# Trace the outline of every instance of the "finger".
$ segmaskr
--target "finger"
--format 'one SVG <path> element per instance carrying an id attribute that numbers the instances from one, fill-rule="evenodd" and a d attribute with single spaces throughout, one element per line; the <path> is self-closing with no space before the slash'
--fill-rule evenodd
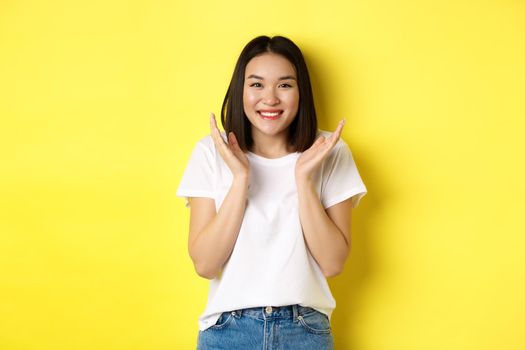
<path id="1" fill-rule="evenodd" d="M 316 147 L 320 145 L 326 141 L 326 138 L 323 136 L 321 136 L 317 138 L 312 146 L 312 147 Z"/>
<path id="2" fill-rule="evenodd" d="M 211 135 L 216 148 L 223 159 L 225 159 L 231 156 L 232 152 L 229 147 L 225 140 L 223 138 L 217 126 L 215 116 L 212 112 L 210 115 L 210 119 Z"/>
<path id="3" fill-rule="evenodd" d="M 239 147 L 237 141 L 233 132 L 230 132 L 227 137 L 228 137 L 228 143 L 233 153 L 237 154 L 238 152 Z"/>
<path id="4" fill-rule="evenodd" d="M 337 128 L 336 129 L 332 134 L 330 137 L 331 144 L 335 145 L 341 136 L 342 130 L 345 124 L 345 119 L 342 119 L 338 124 Z"/>
<path id="5" fill-rule="evenodd" d="M 230 132 L 232 141 L 231 145 L 232 147 L 232 151 L 239 156 L 244 156 L 245 154 L 243 150 L 242 150 L 234 133 L 232 132 Z"/>
<path id="6" fill-rule="evenodd" d="M 230 131 L 229 135 L 228 133 L 228 141 L 230 145 L 234 145 L 236 143 L 236 139 L 233 132 Z"/>
<path id="7" fill-rule="evenodd" d="M 216 118 L 213 112 L 212 114 L 211 112 L 210 117 L 210 125 L 211 129 L 214 133 L 219 131 L 217 125 Z"/>
<path id="8" fill-rule="evenodd" d="M 210 125 L 212 136 L 216 144 L 225 144 L 225 142 L 220 133 L 219 129 L 218 129 L 214 113 L 211 113 L 210 116 Z"/>
<path id="9" fill-rule="evenodd" d="M 334 134 L 338 137 L 339 137 L 343 128 L 345 124 L 345 120 L 343 119 L 339 122 Z"/>
<path id="10" fill-rule="evenodd" d="M 234 133 L 232 132 L 230 132 L 228 136 L 229 144 L 236 149 L 241 150 L 236 137 Z"/>
<path id="11" fill-rule="evenodd" d="M 244 153 L 240 147 L 236 138 L 235 134 L 232 132 L 230 132 L 228 136 L 229 143 L 231 147 L 232 152 L 239 157 L 240 156 L 244 155 Z"/>
<path id="12" fill-rule="evenodd" d="M 213 131 L 216 127 L 215 117 L 214 113 L 210 113 L 210 130 Z"/>

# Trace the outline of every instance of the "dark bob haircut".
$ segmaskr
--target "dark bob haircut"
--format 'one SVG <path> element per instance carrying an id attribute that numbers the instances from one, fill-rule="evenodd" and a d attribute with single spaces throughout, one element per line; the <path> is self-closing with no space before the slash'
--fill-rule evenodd
<path id="1" fill-rule="evenodd" d="M 299 91 L 299 103 L 297 115 L 289 127 L 288 142 L 298 152 L 302 152 L 308 149 L 314 142 L 317 134 L 317 120 L 309 74 L 303 55 L 298 46 L 289 39 L 282 36 L 275 36 L 271 38 L 267 36 L 258 36 L 252 40 L 244 47 L 237 61 L 232 78 L 223 102 L 221 110 L 221 121 L 226 133 L 233 132 L 237 138 L 240 148 L 244 151 L 252 150 L 253 142 L 250 122 L 245 114 L 243 104 L 243 92 L 246 66 L 250 60 L 256 56 L 267 53 L 274 53 L 282 56 L 292 63 L 296 72 Z"/>

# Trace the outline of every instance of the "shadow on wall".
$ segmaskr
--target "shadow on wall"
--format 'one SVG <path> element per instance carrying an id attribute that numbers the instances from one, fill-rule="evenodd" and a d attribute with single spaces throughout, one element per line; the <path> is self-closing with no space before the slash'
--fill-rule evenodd
<path id="1" fill-rule="evenodd" d="M 361 337 L 357 333 L 362 322 L 359 318 L 360 315 L 368 314 L 363 308 L 362 300 L 366 298 L 366 294 L 375 277 L 377 270 L 381 270 L 376 266 L 376 261 L 381 260 L 376 257 L 377 253 L 372 242 L 376 241 L 374 229 L 373 230 L 375 219 L 382 210 L 382 191 L 376 185 L 380 183 L 379 179 L 375 180 L 372 174 L 378 174 L 372 168 L 369 162 L 358 157 L 354 157 L 367 188 L 368 192 L 362 199 L 358 207 L 354 209 L 352 221 L 352 248 L 342 273 L 334 278 L 328 279 L 329 284 L 336 302 L 336 308 L 333 313 L 331 321 L 334 331 L 335 349 L 358 349 L 359 345 L 354 342 Z"/>
<path id="2" fill-rule="evenodd" d="M 336 302 L 336 308 L 331 318 L 336 350 L 349 349 L 358 349 L 359 345 L 355 340 L 360 338 L 357 333 L 360 329 L 355 326 L 363 323 L 358 319 L 359 315 L 367 314 L 361 301 L 365 297 L 376 270 L 375 259 L 376 251 L 370 242 L 375 242 L 373 226 L 376 218 L 383 209 L 382 203 L 389 190 L 379 187 L 385 184 L 384 179 L 376 178 L 381 172 L 376 171 L 373 160 L 364 158 L 359 149 L 351 140 L 342 136 L 351 149 L 360 174 L 369 192 L 362 198 L 358 207 L 354 209 L 352 221 L 352 248 L 343 272 L 334 278 L 327 279 Z M 325 130 L 332 131 L 330 125 L 335 125 L 344 116 L 347 120 L 347 127 L 352 126 L 354 122 L 351 117 L 352 111 L 348 111 L 348 115 L 340 116 L 334 116 L 334 101 L 344 99 L 344 105 L 350 105 L 349 100 L 353 100 L 353 88 L 350 69 L 342 71 L 340 76 L 332 76 L 322 63 L 316 62 L 316 57 L 319 53 L 303 51 L 309 69 L 320 128 Z M 335 80 L 344 80 L 345 91 L 336 91 L 330 88 Z M 334 53 L 322 52 L 330 55 Z"/>

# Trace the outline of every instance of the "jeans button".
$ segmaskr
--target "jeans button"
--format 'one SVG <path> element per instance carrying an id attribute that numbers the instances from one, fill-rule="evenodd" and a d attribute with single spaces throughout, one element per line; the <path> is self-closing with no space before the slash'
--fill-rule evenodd
<path id="1" fill-rule="evenodd" d="M 267 314 L 271 314 L 272 312 L 272 308 L 271 306 L 267 306 L 265 309 L 265 310 Z"/>

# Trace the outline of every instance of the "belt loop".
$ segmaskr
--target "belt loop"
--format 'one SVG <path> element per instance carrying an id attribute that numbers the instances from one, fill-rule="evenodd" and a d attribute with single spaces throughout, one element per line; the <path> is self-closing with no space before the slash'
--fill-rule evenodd
<path id="1" fill-rule="evenodd" d="M 242 314 L 243 309 L 239 309 L 237 310 L 232 310 L 231 314 L 235 317 L 238 318 L 239 318 L 243 315 Z"/>
<path id="2" fill-rule="evenodd" d="M 298 315 L 297 304 L 293 304 L 292 306 L 293 312 L 293 322 L 296 322 L 297 320 Z"/>

